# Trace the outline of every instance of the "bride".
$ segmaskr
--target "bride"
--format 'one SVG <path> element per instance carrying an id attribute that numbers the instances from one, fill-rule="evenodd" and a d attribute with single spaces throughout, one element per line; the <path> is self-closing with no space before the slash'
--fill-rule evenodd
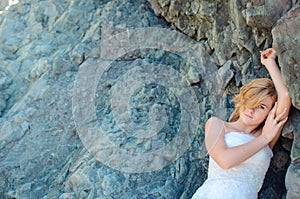
<path id="1" fill-rule="evenodd" d="M 207 150 L 210 156 L 209 161 L 208 178 L 201 187 L 197 190 L 191 199 L 256 199 L 261 187 L 271 159 L 273 154 L 272 149 L 281 134 L 282 129 L 287 120 L 291 102 L 287 89 L 282 80 L 280 71 L 275 61 L 276 55 L 275 49 L 271 48 L 261 52 L 261 61 L 268 71 L 272 79 L 264 78 L 255 79 L 241 88 L 240 92 L 234 99 L 235 108 L 228 123 L 214 116 L 208 120 L 205 127 L 205 142 Z"/>

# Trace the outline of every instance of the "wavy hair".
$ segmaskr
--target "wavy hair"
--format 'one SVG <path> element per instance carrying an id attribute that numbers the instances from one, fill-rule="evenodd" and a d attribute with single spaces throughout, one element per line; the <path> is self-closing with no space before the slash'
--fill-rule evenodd
<path id="1" fill-rule="evenodd" d="M 233 99 L 234 107 L 234 109 L 229 119 L 230 123 L 231 122 L 238 120 L 240 115 L 239 115 L 241 108 L 255 108 L 259 106 L 263 100 L 267 98 L 267 97 L 271 97 L 273 101 L 273 105 L 277 99 L 277 93 L 274 86 L 273 81 L 267 78 L 259 78 L 253 80 L 247 84 L 241 87 L 240 92 L 240 93 L 236 95 Z"/>

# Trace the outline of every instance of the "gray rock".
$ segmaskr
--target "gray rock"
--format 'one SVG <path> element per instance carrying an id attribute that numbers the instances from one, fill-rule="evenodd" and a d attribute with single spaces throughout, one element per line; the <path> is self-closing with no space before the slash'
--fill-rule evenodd
<path id="1" fill-rule="evenodd" d="M 226 1 L 184 1 L 174 0 L 166 1 L 148 0 L 157 15 L 164 17 L 167 21 L 175 26 L 181 31 L 203 44 L 206 48 L 208 53 L 212 56 L 219 69 L 216 82 L 226 88 L 226 94 L 218 96 L 215 101 L 222 99 L 220 102 L 214 104 L 221 104 L 237 92 L 237 87 L 248 82 L 252 79 L 258 77 L 268 77 L 266 71 L 259 62 L 259 55 L 258 51 L 271 47 L 273 41 L 273 47 L 277 50 L 279 66 L 281 67 L 284 80 L 288 88 L 294 107 L 299 108 L 299 40 L 299 5 L 294 1 L 238 1 L 234 0 Z M 296 122 L 297 114 L 292 113 L 291 120 L 283 132 L 283 135 L 295 140 L 291 152 L 291 158 L 298 163 L 298 128 L 299 122 Z M 274 196 L 264 187 L 260 196 L 265 197 Z M 295 189 L 287 194 L 292 196 Z M 290 177 L 285 180 L 294 181 Z M 233 67 L 228 67 L 231 62 Z"/>
<path id="2" fill-rule="evenodd" d="M 296 5 L 278 21 L 275 27 L 273 28 L 272 33 L 274 41 L 274 46 L 276 49 L 278 54 L 278 60 L 280 64 L 283 75 L 284 80 L 289 90 L 290 97 L 292 98 L 292 102 L 294 106 L 298 109 L 300 109 L 300 97 L 299 92 L 300 94 L 299 79 L 300 75 L 299 64 L 300 45 L 299 42 L 300 34 L 298 30 L 300 26 L 300 5 Z"/>
<path id="3" fill-rule="evenodd" d="M 287 172 L 286 177 L 286 181 L 287 193 L 286 198 L 293 199 L 295 198 L 299 198 L 300 194 L 299 192 L 299 188 L 300 184 L 299 185 L 300 172 L 299 163 L 295 164 L 291 164 L 288 169 Z"/>
<path id="4" fill-rule="evenodd" d="M 189 198 L 206 178 L 208 161 L 203 139 L 204 122 L 213 114 L 226 119 L 232 108 L 230 100 L 241 85 L 256 77 L 267 76 L 265 69 L 260 66 L 258 50 L 270 46 L 273 39 L 278 51 L 280 65 L 285 71 L 284 76 L 295 107 L 299 109 L 298 104 L 299 82 L 293 75 L 297 74 L 297 47 L 291 37 L 285 36 L 284 24 L 289 24 L 292 37 L 298 39 L 297 20 L 293 20 L 299 13 L 294 1 L 282 7 L 279 1 L 275 7 L 277 12 L 268 12 L 255 3 L 250 5 L 245 1 L 201 1 L 151 0 L 133 1 L 110 0 L 96 1 L 89 0 L 53 1 L 21 0 L 0 15 L 0 112 L 0 198 L 59 198 L 63 199 L 82 198 L 120 199 L 161 198 Z M 295 109 L 283 134 L 295 143 L 280 141 L 272 165 L 259 198 L 284 197 L 284 176 L 289 165 L 286 177 L 287 197 L 292 198 L 297 195 L 298 166 L 299 154 L 298 117 L 299 111 Z M 269 19 L 263 23 L 258 23 L 261 13 Z M 7 1 L 1 1 L 0 10 L 7 5 Z M 292 164 L 288 165 L 288 157 L 291 152 Z M 265 1 L 268 6 L 273 6 L 272 1 Z M 105 133 L 100 135 L 99 128 Z"/>

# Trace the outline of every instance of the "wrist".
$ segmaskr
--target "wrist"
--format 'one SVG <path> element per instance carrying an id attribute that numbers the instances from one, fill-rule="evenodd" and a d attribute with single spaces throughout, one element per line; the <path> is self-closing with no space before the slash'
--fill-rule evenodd
<path id="1" fill-rule="evenodd" d="M 277 66 L 275 59 L 271 59 L 269 60 L 264 62 L 264 64 L 267 69 L 273 67 Z"/>
<path id="2" fill-rule="evenodd" d="M 263 134 L 262 133 L 259 137 L 261 141 L 265 144 L 269 144 L 267 143 L 271 142 L 272 138 L 270 138 L 267 136 Z"/>

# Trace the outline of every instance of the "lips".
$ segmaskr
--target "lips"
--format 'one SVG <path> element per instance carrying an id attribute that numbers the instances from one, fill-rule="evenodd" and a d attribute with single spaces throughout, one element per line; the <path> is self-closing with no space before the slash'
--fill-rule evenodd
<path id="1" fill-rule="evenodd" d="M 251 119 L 253 119 L 253 116 L 247 114 L 243 114 L 248 118 Z"/>

